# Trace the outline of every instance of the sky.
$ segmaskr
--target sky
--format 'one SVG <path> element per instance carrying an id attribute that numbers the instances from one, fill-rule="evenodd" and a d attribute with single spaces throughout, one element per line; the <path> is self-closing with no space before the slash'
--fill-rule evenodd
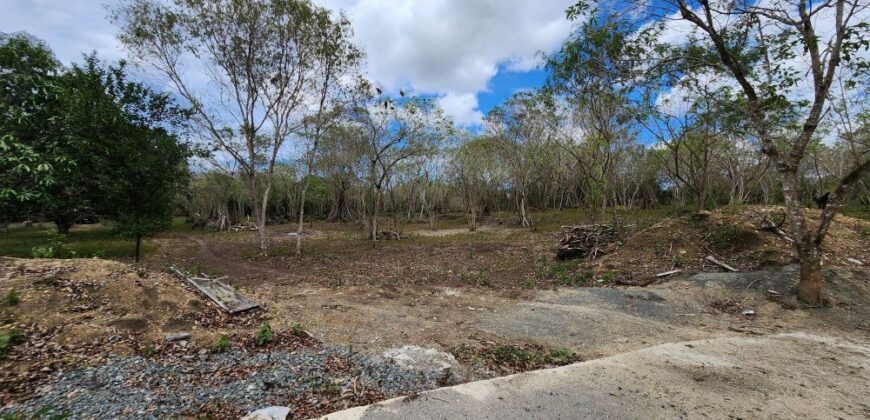
<path id="1" fill-rule="evenodd" d="M 320 5 L 335 10 L 345 10 L 353 23 L 356 43 L 367 53 L 365 70 L 369 78 L 384 87 L 389 94 L 402 90 L 434 98 L 444 110 L 460 126 L 473 127 L 479 124 L 486 113 L 516 92 L 541 86 L 546 75 L 540 68 L 540 52 L 551 52 L 557 49 L 573 29 L 566 17 L 564 10 L 573 3 L 569 0 L 314 0 Z M 64 65 L 80 60 L 84 52 L 96 51 L 101 59 L 115 60 L 125 58 L 127 54 L 115 37 L 116 30 L 108 20 L 106 6 L 115 4 L 113 0 L 0 0 L 0 32 L 26 31 L 47 42 Z"/>

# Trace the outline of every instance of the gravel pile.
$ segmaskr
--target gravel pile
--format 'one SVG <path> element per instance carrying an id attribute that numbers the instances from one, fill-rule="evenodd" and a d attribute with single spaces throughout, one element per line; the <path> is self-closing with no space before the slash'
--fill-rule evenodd
<path id="1" fill-rule="evenodd" d="M 291 352 L 281 351 L 259 352 L 233 351 L 222 354 L 205 354 L 152 358 L 111 356 L 102 364 L 59 374 L 38 390 L 36 398 L 0 409 L 0 414 L 13 414 L 28 417 L 38 412 L 67 413 L 73 418 L 117 418 L 121 417 L 154 418 L 176 417 L 206 412 L 223 417 L 232 417 L 263 407 L 275 405 L 291 407 L 299 415 L 323 411 L 336 403 L 354 405 L 373 399 L 386 398 L 434 388 L 452 382 L 452 377 L 436 371 L 423 372 L 404 369 L 390 363 L 336 347 L 324 347 Z"/>

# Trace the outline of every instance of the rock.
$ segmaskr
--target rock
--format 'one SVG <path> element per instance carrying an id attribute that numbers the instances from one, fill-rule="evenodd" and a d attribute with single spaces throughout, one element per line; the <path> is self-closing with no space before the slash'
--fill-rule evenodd
<path id="1" fill-rule="evenodd" d="M 400 348 L 389 349 L 383 354 L 386 359 L 405 369 L 427 372 L 435 372 L 442 373 L 459 365 L 453 355 L 430 348 L 425 348 L 411 345 L 407 345 Z"/>
<path id="2" fill-rule="evenodd" d="M 273 406 L 253 411 L 245 416 L 240 420 L 285 420 L 291 410 L 287 407 L 279 406 Z"/>
<path id="3" fill-rule="evenodd" d="M 169 342 L 173 342 L 177 341 L 186 340 L 190 339 L 191 335 L 190 333 L 183 332 L 181 333 L 169 333 L 165 334 L 165 341 Z"/>
<path id="4" fill-rule="evenodd" d="M 848 261 L 856 265 L 861 266 L 863 265 L 862 261 L 859 260 L 854 258 L 847 258 L 847 262 Z"/>

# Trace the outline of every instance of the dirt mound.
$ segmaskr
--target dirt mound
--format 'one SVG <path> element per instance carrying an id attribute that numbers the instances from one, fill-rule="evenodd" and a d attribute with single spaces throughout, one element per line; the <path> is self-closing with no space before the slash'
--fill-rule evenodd
<path id="1" fill-rule="evenodd" d="M 164 334 L 172 332 L 190 332 L 195 345 L 202 347 L 211 346 L 220 335 L 243 328 L 254 330 L 260 325 L 262 313 L 253 313 L 231 317 L 167 273 L 149 272 L 128 264 L 96 259 L 46 260 L 0 259 L 0 296 L 17 295 L 16 302 L 5 301 L 0 306 L 0 336 L 17 336 L 16 342 L 6 346 L 0 365 L 0 402 L 13 394 L 20 397 L 32 391 L 32 385 L 53 372 L 88 363 L 109 353 L 124 355 L 152 353 L 169 346 L 164 341 Z M 194 345 L 188 345 L 187 350 L 193 351 Z"/>
<path id="2" fill-rule="evenodd" d="M 738 210 L 730 209 L 719 210 L 701 215 L 690 214 L 665 220 L 633 235 L 609 250 L 606 255 L 587 264 L 598 274 L 611 272 L 616 276 L 617 282 L 636 283 L 655 278 L 656 274 L 678 269 L 687 272 L 721 271 L 721 268 L 704 260 L 709 255 L 741 271 L 748 271 L 797 262 L 792 243 L 781 235 L 764 228 L 764 220 L 782 218 L 783 208 L 774 206 L 745 206 Z M 849 258 L 861 261 L 866 265 L 870 260 L 870 222 L 838 214 L 823 245 L 823 264 L 827 266 L 857 267 Z M 808 218 L 814 222 L 818 219 L 819 211 L 808 210 Z M 780 227 L 783 232 L 791 232 L 792 225 L 786 220 Z"/>

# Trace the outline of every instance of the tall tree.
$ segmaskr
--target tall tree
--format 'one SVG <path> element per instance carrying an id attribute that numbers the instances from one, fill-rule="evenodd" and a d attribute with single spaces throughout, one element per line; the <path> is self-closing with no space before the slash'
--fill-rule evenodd
<path id="1" fill-rule="evenodd" d="M 760 144 L 761 152 L 770 157 L 781 177 L 786 207 L 793 229 L 792 235 L 800 263 L 798 299 L 809 304 L 820 304 L 822 299 L 821 245 L 848 189 L 870 170 L 870 157 L 862 155 L 827 194 L 827 203 L 816 223 L 809 221 L 801 201 L 800 170 L 809 146 L 818 136 L 817 128 L 826 124 L 835 87 L 841 79 L 846 87 L 866 82 L 866 75 L 870 65 L 866 52 L 870 44 L 870 25 L 867 21 L 869 4 L 863 0 L 828 0 L 818 3 L 801 0 L 787 0 L 718 2 L 678 0 L 664 0 L 655 7 L 647 8 L 645 3 L 638 3 L 637 10 L 651 11 L 658 23 L 649 24 L 650 14 L 636 14 L 639 26 L 644 23 L 639 37 L 648 41 L 646 70 L 655 75 L 654 69 L 665 69 L 664 78 L 705 77 L 710 81 L 726 79 L 716 94 L 739 105 L 738 109 L 751 126 Z M 660 35 L 677 21 L 683 34 L 688 33 L 675 45 L 662 45 L 661 39 L 674 39 Z M 584 0 L 569 8 L 569 18 L 590 14 L 593 4 Z"/>
<path id="2" fill-rule="evenodd" d="M 323 21 L 324 11 L 307 0 L 175 0 L 168 2 L 153 0 L 128 0 L 113 11 L 113 19 L 120 28 L 120 39 L 137 59 L 150 65 L 167 78 L 178 94 L 188 102 L 194 111 L 193 120 L 203 136 L 210 139 L 215 149 L 224 154 L 214 161 L 220 166 L 222 158 L 234 160 L 246 180 L 256 223 L 259 248 L 262 254 L 268 251 L 268 235 L 266 229 L 268 203 L 277 160 L 284 144 L 298 133 L 302 125 L 302 112 L 319 66 L 323 41 L 330 38 L 322 36 L 324 24 L 332 24 L 332 20 Z M 196 68 L 196 78 L 184 71 L 188 68 Z M 204 74 L 209 81 L 204 84 L 201 79 Z"/>

